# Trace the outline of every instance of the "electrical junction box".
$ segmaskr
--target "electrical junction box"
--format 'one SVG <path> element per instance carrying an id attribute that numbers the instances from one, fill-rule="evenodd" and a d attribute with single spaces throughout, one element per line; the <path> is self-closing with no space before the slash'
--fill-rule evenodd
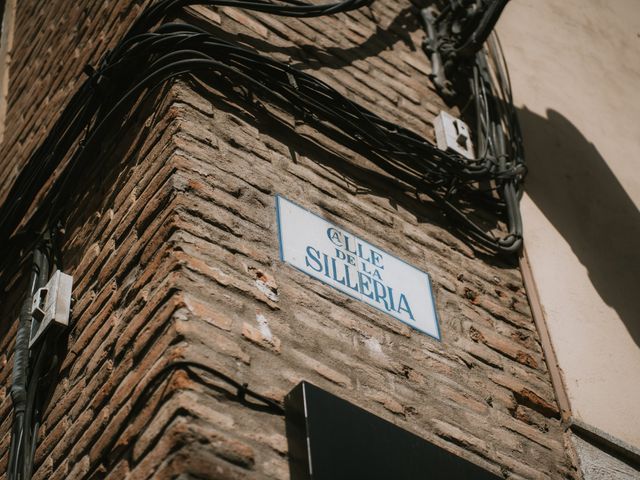
<path id="1" fill-rule="evenodd" d="M 68 326 L 71 308 L 71 296 L 73 281 L 73 277 L 58 270 L 56 270 L 49 280 L 45 287 L 38 289 L 34 295 L 31 311 L 32 319 L 29 346 L 30 349 L 46 329 L 52 324 L 65 327 Z"/>
<path id="2" fill-rule="evenodd" d="M 468 126 L 459 119 L 443 111 L 434 119 L 434 126 L 437 143 L 437 147 L 441 150 L 446 151 L 453 151 L 469 159 L 475 159 L 474 151 Z"/>

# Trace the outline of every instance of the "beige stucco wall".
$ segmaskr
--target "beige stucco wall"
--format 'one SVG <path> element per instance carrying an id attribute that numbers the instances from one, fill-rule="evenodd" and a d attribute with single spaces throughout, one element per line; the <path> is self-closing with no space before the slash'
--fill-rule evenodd
<path id="1" fill-rule="evenodd" d="M 573 414 L 577 418 L 635 446 L 640 446 L 640 310 L 640 168 L 640 2 L 635 0 L 514 0 L 507 7 L 498 26 L 511 74 L 515 97 L 525 138 L 525 149 L 530 170 L 527 182 L 527 194 L 522 203 L 526 245 L 552 341 L 564 379 Z"/>

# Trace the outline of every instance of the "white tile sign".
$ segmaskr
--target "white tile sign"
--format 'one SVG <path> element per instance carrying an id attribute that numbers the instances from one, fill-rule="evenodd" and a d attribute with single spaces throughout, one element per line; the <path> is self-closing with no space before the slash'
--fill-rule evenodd
<path id="1" fill-rule="evenodd" d="M 440 335 L 430 279 L 427 274 L 280 196 L 276 196 L 281 260 L 335 288 L 384 312 L 422 332 L 440 340 Z"/>

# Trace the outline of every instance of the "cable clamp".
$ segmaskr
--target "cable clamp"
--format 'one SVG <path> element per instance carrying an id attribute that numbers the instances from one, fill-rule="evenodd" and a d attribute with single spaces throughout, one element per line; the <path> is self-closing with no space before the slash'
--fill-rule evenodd
<path id="1" fill-rule="evenodd" d="M 32 348 L 45 331 L 52 325 L 66 327 L 68 326 L 71 312 L 73 277 L 58 270 L 56 270 L 46 285 L 36 291 L 33 297 L 31 309 L 32 320 L 29 344 L 29 348 Z"/>
<path id="2" fill-rule="evenodd" d="M 246 400 L 246 395 L 248 391 L 248 383 L 242 383 L 238 388 L 237 397 L 240 402 L 244 403 Z"/>

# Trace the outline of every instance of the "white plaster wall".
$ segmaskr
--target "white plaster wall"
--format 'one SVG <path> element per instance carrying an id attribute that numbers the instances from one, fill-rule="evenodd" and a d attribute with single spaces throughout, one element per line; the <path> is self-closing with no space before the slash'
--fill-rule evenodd
<path id="1" fill-rule="evenodd" d="M 525 243 L 553 344 L 563 376 L 574 416 L 636 447 L 640 447 L 640 194 L 640 0 L 511 0 L 497 26 L 510 70 L 515 98 L 525 138 L 525 151 L 530 171 L 522 207 L 525 225 Z"/>

